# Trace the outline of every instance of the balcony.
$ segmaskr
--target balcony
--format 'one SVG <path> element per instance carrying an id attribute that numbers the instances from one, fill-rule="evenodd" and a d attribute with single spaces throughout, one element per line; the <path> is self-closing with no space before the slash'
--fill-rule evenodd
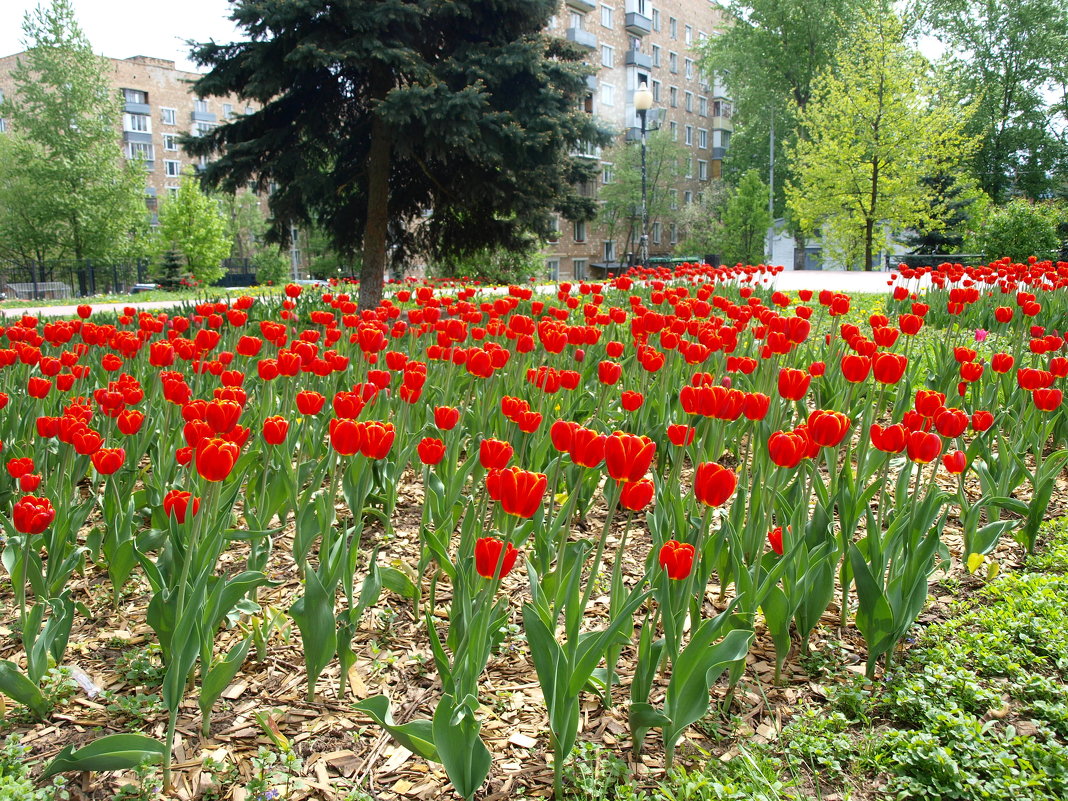
<path id="1" fill-rule="evenodd" d="M 722 116 L 713 116 L 710 120 L 710 127 L 714 130 L 719 129 L 717 130 L 733 131 L 733 124 L 731 118 Z"/>
<path id="2" fill-rule="evenodd" d="M 215 123 L 217 120 L 217 115 L 210 112 L 194 111 L 191 112 L 191 120 L 194 122 L 204 122 Z"/>
<path id="3" fill-rule="evenodd" d="M 722 161 L 725 157 L 727 147 L 713 147 L 711 150 L 711 159 L 715 161 L 716 160 Z"/>
<path id="4" fill-rule="evenodd" d="M 125 142 L 152 144 L 152 134 L 147 132 L 123 131 L 123 137 Z"/>
<path id="5" fill-rule="evenodd" d="M 628 127 L 625 131 L 624 140 L 629 143 L 632 142 L 641 142 L 641 131 L 640 127 Z"/>
<path id="6" fill-rule="evenodd" d="M 598 85 L 598 79 L 596 75 L 589 75 L 586 79 L 586 83 L 587 89 L 591 92 L 596 92 Z"/>
<path id="7" fill-rule="evenodd" d="M 126 102 L 124 105 L 124 112 L 130 114 L 147 115 L 151 115 L 151 105 L 144 103 L 140 103 Z"/>
<path id="8" fill-rule="evenodd" d="M 580 28 L 572 27 L 567 29 L 566 34 L 567 40 L 591 50 L 596 50 L 598 46 L 598 41 L 596 35 Z"/>
<path id="9" fill-rule="evenodd" d="M 628 12 L 625 16 L 625 30 L 629 33 L 636 36 L 644 36 L 649 34 L 652 29 L 652 22 L 651 18 L 636 12 Z"/>
<path id="10" fill-rule="evenodd" d="M 590 12 L 596 10 L 596 2 L 592 2 L 591 0 L 565 0 L 566 5 L 582 12 Z"/>
<path id="11" fill-rule="evenodd" d="M 625 66 L 633 66 L 646 69 L 652 69 L 652 59 L 650 55 L 641 52 L 637 50 L 630 49 L 625 52 Z"/>

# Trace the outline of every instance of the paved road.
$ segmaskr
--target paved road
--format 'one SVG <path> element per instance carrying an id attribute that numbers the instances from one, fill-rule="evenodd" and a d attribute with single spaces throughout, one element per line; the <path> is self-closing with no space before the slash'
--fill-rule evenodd
<path id="1" fill-rule="evenodd" d="M 795 271 L 784 271 L 770 280 L 774 287 L 786 291 L 805 289 L 819 290 L 828 289 L 850 293 L 880 293 L 886 291 L 891 273 L 885 272 Z M 0 325 L 6 320 L 18 319 L 24 314 L 40 317 L 74 317 L 77 313 L 77 304 L 70 304 L 42 307 L 27 307 L 15 305 L 12 301 L 0 303 Z M 136 296 L 131 296 L 128 301 L 105 303 L 88 303 L 94 311 L 111 311 L 124 306 L 131 306 L 140 310 L 159 310 L 171 308 L 187 301 L 160 301 L 138 302 Z M 543 291 L 552 292 L 552 287 L 542 287 Z"/>

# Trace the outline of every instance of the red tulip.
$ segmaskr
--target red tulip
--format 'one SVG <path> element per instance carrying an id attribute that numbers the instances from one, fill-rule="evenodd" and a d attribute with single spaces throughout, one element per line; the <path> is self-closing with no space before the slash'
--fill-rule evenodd
<path id="1" fill-rule="evenodd" d="M 963 473 L 967 466 L 967 458 L 965 453 L 959 450 L 946 452 L 942 457 L 942 462 L 944 466 L 949 473 L 957 475 Z"/>
<path id="2" fill-rule="evenodd" d="M 675 424 L 667 426 L 667 435 L 670 442 L 677 447 L 684 447 L 690 445 L 694 440 L 696 429 L 690 426 L 683 424 Z"/>
<path id="3" fill-rule="evenodd" d="M 395 438 L 395 428 L 393 424 L 386 422 L 371 421 L 361 424 L 363 431 L 360 452 L 367 458 L 378 460 L 383 459 L 388 455 Z"/>
<path id="4" fill-rule="evenodd" d="M 14 504 L 12 511 L 12 521 L 16 530 L 21 533 L 33 535 L 41 533 L 49 527 L 55 518 L 55 510 L 48 499 L 29 495 L 24 497 Z"/>
<path id="5" fill-rule="evenodd" d="M 512 456 L 515 449 L 507 442 L 491 438 L 480 441 L 479 456 L 481 466 L 485 469 L 500 469 L 506 467 Z"/>
<path id="6" fill-rule="evenodd" d="M 42 480 L 42 476 L 39 474 L 27 474 L 22 476 L 18 479 L 19 489 L 24 492 L 33 492 L 37 490 Z"/>
<path id="7" fill-rule="evenodd" d="M 780 370 L 778 381 L 778 391 L 781 397 L 787 400 L 799 401 L 806 395 L 812 377 L 807 373 L 793 368 L 784 368 Z"/>
<path id="8" fill-rule="evenodd" d="M 899 453 L 905 449 L 907 441 L 908 431 L 904 425 L 900 424 L 891 425 L 884 428 L 876 424 L 871 426 L 870 437 L 873 447 L 887 453 Z"/>
<path id="9" fill-rule="evenodd" d="M 618 363 L 607 361 L 601 361 L 598 366 L 598 380 L 605 385 L 614 385 L 620 379 L 622 372 L 622 367 Z"/>
<path id="10" fill-rule="evenodd" d="M 991 359 L 991 369 L 995 372 L 1001 374 L 1009 372 L 1013 367 L 1015 363 L 1015 359 L 1011 354 L 1003 353 L 995 353 Z"/>
<path id="11" fill-rule="evenodd" d="M 808 442 L 805 437 L 793 432 L 777 431 L 770 436 L 768 442 L 768 452 L 773 463 L 780 467 L 789 468 L 797 467 L 807 454 L 808 448 Z"/>
<path id="12" fill-rule="evenodd" d="M 363 427 L 353 419 L 331 419 L 329 425 L 329 432 L 331 444 L 335 451 L 340 455 L 349 456 L 359 452 L 363 441 Z"/>
<path id="13" fill-rule="evenodd" d="M 633 412 L 640 408 L 644 402 L 644 397 L 641 392 L 628 390 L 623 392 L 621 398 L 621 404 L 623 409 L 628 412 Z"/>
<path id="14" fill-rule="evenodd" d="M 860 383 L 867 379 L 872 367 L 872 361 L 869 357 L 855 354 L 847 354 L 842 357 L 841 362 L 841 371 L 846 380 L 855 383 Z"/>
<path id="15" fill-rule="evenodd" d="M 738 481 L 737 473 L 715 462 L 708 462 L 697 465 L 694 478 L 694 490 L 697 500 L 710 507 L 717 507 L 723 505 L 735 491 Z"/>
<path id="16" fill-rule="evenodd" d="M 439 464 L 444 457 L 446 448 L 444 442 L 439 439 L 427 437 L 422 439 L 417 446 L 417 450 L 420 460 L 423 464 L 433 466 Z"/>
<path id="17" fill-rule="evenodd" d="M 493 495 L 500 502 L 505 513 L 527 519 L 531 518 L 537 511 L 543 499 L 547 486 L 547 479 L 544 474 L 523 470 L 517 467 L 495 471 L 496 486 Z"/>
<path id="18" fill-rule="evenodd" d="M 91 460 L 97 472 L 103 475 L 108 475 L 114 473 L 122 466 L 125 460 L 125 450 L 122 448 L 102 448 L 91 454 Z"/>
<path id="19" fill-rule="evenodd" d="M 780 556 L 784 554 L 783 541 L 783 526 L 778 526 L 768 532 L 768 542 L 773 552 Z"/>
<path id="20" fill-rule="evenodd" d="M 446 407 L 435 407 L 434 412 L 435 426 L 441 430 L 452 430 L 457 424 L 459 420 L 460 414 L 458 409 L 451 407 Z"/>
<path id="21" fill-rule="evenodd" d="M 91 455 L 100 449 L 103 444 L 103 438 L 100 433 L 81 423 L 72 433 L 70 443 L 80 455 Z"/>
<path id="22" fill-rule="evenodd" d="M 574 424 L 576 426 L 572 429 L 570 446 L 568 452 L 573 462 L 578 465 L 587 468 L 597 468 L 604 460 L 607 437 L 593 430 Z"/>
<path id="23" fill-rule="evenodd" d="M 973 430 L 977 432 L 983 432 L 991 428 L 994 422 L 994 415 L 988 411 L 979 410 L 973 413 L 971 420 Z"/>
<path id="24" fill-rule="evenodd" d="M 476 541 L 474 551 L 476 571 L 485 579 L 503 578 L 509 574 L 513 568 L 518 556 L 518 552 L 509 542 L 506 547 L 502 540 L 492 537 L 483 537 Z"/>
<path id="25" fill-rule="evenodd" d="M 835 411 L 815 410 L 809 414 L 808 423 L 808 429 L 809 435 L 813 442 L 822 447 L 835 447 L 840 444 L 848 432 L 851 425 L 850 419 L 845 415 Z"/>
<path id="26" fill-rule="evenodd" d="M 941 410 L 934 418 L 934 425 L 939 434 L 946 438 L 950 438 L 959 437 L 967 428 L 969 423 L 969 419 L 968 415 L 959 409 L 953 408 Z"/>
<path id="27" fill-rule="evenodd" d="M 570 451 L 575 431 L 581 427 L 578 423 L 570 421 L 556 420 L 550 428 L 550 438 L 553 446 L 558 452 L 565 453 Z"/>
<path id="28" fill-rule="evenodd" d="M 125 409 L 121 411 L 116 419 L 116 424 L 120 432 L 128 436 L 138 433 L 141 428 L 145 418 L 145 414 L 137 410 L 129 409 Z"/>
<path id="29" fill-rule="evenodd" d="M 42 399 L 47 396 L 52 387 L 52 382 L 45 378 L 38 377 L 34 376 L 29 378 L 27 384 L 27 392 L 29 396 L 38 399 Z"/>
<path id="30" fill-rule="evenodd" d="M 195 446 L 195 464 L 198 474 L 206 480 L 216 482 L 224 480 L 232 472 L 240 453 L 239 447 L 235 444 L 226 440 L 212 437 L 203 439 Z"/>
<path id="31" fill-rule="evenodd" d="M 14 479 L 18 479 L 25 475 L 32 473 L 35 467 L 34 460 L 30 457 L 22 457 L 20 458 L 13 458 L 8 461 L 7 466 L 7 470 L 10 476 Z"/>
<path id="32" fill-rule="evenodd" d="M 934 418 L 939 411 L 943 408 L 946 398 L 944 393 L 923 389 L 919 389 L 916 394 L 915 407 L 918 412 L 925 417 Z"/>
<path id="33" fill-rule="evenodd" d="M 677 580 L 686 579 L 691 573 L 695 556 L 695 550 L 693 545 L 688 543 L 680 543 L 675 540 L 669 540 L 660 549 L 658 560 L 660 565 L 665 571 L 670 579 Z"/>
<path id="34" fill-rule="evenodd" d="M 280 445 L 286 440 L 289 424 L 287 420 L 281 415 L 275 415 L 269 417 L 264 420 L 262 430 L 263 437 L 266 443 L 270 445 Z"/>
<path id="35" fill-rule="evenodd" d="M 927 464 L 938 458 L 942 448 L 942 440 L 937 434 L 920 431 L 914 431 L 907 436 L 907 455 L 910 460 L 923 464 Z"/>
<path id="36" fill-rule="evenodd" d="M 325 403 L 325 396 L 317 392 L 308 390 L 304 390 L 296 393 L 296 405 L 300 414 L 307 416 L 315 416 L 320 412 Z"/>
<path id="37" fill-rule="evenodd" d="M 651 479 L 643 479 L 636 482 L 628 482 L 623 484 L 620 496 L 620 505 L 629 510 L 636 512 L 642 511 L 652 500 L 654 493 L 654 485 Z"/>
<path id="38" fill-rule="evenodd" d="M 616 431 L 605 441 L 605 466 L 610 477 L 618 481 L 636 482 L 645 476 L 655 455 L 655 443 L 647 437 L 628 434 Z"/>
<path id="39" fill-rule="evenodd" d="M 1063 391 L 1060 389 L 1034 389 L 1032 393 L 1033 402 L 1038 410 L 1046 412 L 1051 412 L 1056 411 L 1063 401 Z"/>
<path id="40" fill-rule="evenodd" d="M 903 355 L 886 352 L 878 352 L 872 358 L 873 374 L 876 380 L 884 384 L 896 384 L 901 380 L 907 367 L 908 359 Z"/>

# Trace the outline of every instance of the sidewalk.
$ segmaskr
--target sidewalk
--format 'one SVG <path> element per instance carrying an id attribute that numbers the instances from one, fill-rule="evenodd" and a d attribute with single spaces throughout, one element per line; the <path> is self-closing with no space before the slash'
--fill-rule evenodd
<path id="1" fill-rule="evenodd" d="M 807 289 L 818 291 L 825 289 L 849 293 L 882 293 L 888 290 L 891 272 L 799 271 L 784 271 L 773 278 L 770 285 L 779 290 L 788 291 Z M 42 307 L 27 307 L 15 305 L 11 300 L 0 303 L 0 325 L 8 324 L 12 320 L 17 320 L 25 314 L 37 317 L 73 317 L 77 315 L 77 303 Z M 128 306 L 141 310 L 162 310 L 172 308 L 190 302 L 186 300 L 138 302 L 135 294 L 126 301 L 103 303 L 86 303 L 95 311 L 112 311 Z M 554 291 L 551 286 L 542 286 L 541 290 L 550 294 Z"/>

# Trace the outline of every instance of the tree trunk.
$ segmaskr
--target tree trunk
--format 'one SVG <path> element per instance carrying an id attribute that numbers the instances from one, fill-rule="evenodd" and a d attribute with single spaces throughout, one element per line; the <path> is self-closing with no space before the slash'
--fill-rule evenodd
<path id="1" fill-rule="evenodd" d="M 795 236 L 795 246 L 793 256 L 794 263 L 793 268 L 796 271 L 806 269 L 805 246 L 805 238 L 803 233 L 798 232 Z"/>
<path id="2" fill-rule="evenodd" d="M 874 220 L 870 218 L 866 220 L 865 229 L 865 261 L 863 267 L 865 271 L 872 271 L 873 241 L 873 236 Z"/>
<path id="3" fill-rule="evenodd" d="M 379 117 L 374 116 L 371 128 L 371 143 L 368 158 L 368 187 L 366 221 L 363 236 L 363 262 L 360 277 L 359 308 L 363 310 L 376 308 L 382 300 L 386 259 L 390 165 L 391 159 L 391 145 L 390 134 L 386 125 Z"/>

